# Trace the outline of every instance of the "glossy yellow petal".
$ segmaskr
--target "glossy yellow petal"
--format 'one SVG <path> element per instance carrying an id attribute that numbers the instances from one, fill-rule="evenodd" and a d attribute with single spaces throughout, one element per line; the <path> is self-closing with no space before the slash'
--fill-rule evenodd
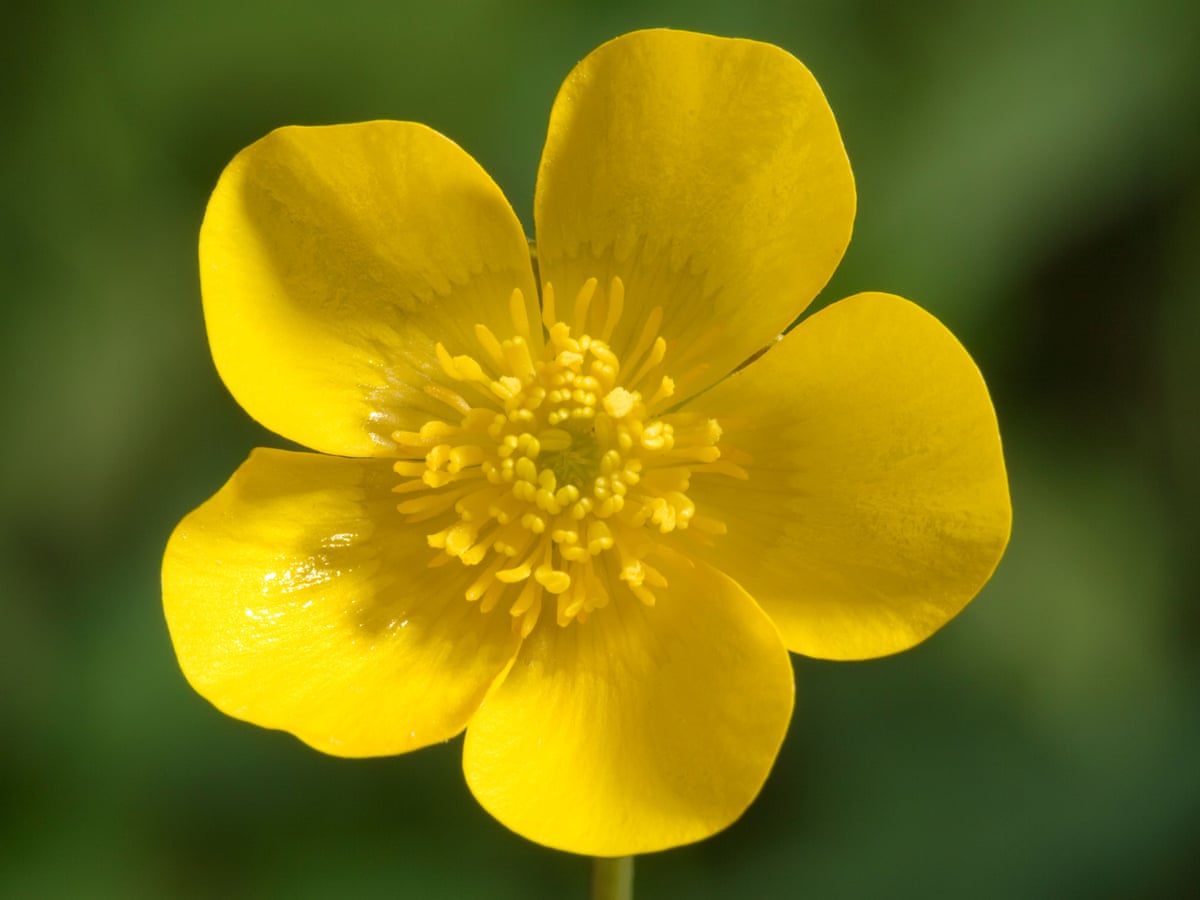
<path id="1" fill-rule="evenodd" d="M 380 121 L 353 125 L 279 129 L 241 152 L 226 168 L 209 202 L 200 238 L 201 283 L 210 344 L 218 371 L 239 403 L 265 426 L 308 447 L 351 457 L 390 453 L 393 430 L 417 428 L 440 408 L 421 390 L 430 378 L 442 378 L 433 347 L 440 340 L 452 351 L 475 345 L 474 324 L 484 323 L 503 336 L 510 335 L 509 297 L 520 288 L 536 321 L 535 288 L 522 228 L 498 187 L 468 154 L 440 134 L 418 124 Z"/>
<path id="2" fill-rule="evenodd" d="M 671 586 L 659 590 L 655 606 L 615 602 L 569 627 L 537 626 L 504 680 L 490 693 L 469 727 L 464 748 L 464 770 L 474 796 L 500 822 L 531 840 L 569 852 L 605 856 L 648 852 L 703 839 L 732 823 L 755 797 L 771 767 L 785 733 L 793 703 L 793 675 L 777 630 L 744 592 L 721 574 L 680 564 L 660 564 Z"/>
<path id="3" fill-rule="evenodd" d="M 624 280 L 626 309 L 613 344 L 619 356 L 639 335 L 645 317 L 655 306 L 663 307 L 663 332 L 680 399 L 719 379 L 777 336 L 807 305 L 831 276 L 849 241 L 855 206 L 853 178 L 831 110 L 811 73 L 793 56 L 769 44 L 659 29 L 628 34 L 597 48 L 572 71 L 555 99 L 538 177 L 535 208 L 541 278 L 554 284 L 556 298 L 573 298 L 586 278 L 597 276 L 602 290 L 615 275 Z"/>
<path id="4" fill-rule="evenodd" d="M 903 650 L 924 639 L 957 613 L 986 583 L 1004 550 L 1010 530 L 1011 508 L 996 418 L 983 379 L 965 350 L 937 320 L 906 300 L 886 294 L 861 294 L 834 304 L 799 325 L 777 347 L 687 407 L 717 417 L 723 429 L 722 451 L 750 472 L 747 482 L 715 475 L 696 475 L 690 493 L 699 512 L 725 522 L 728 531 L 705 550 L 708 559 L 741 583 L 778 624 L 790 649 L 811 656 L 839 659 L 867 658 Z"/>
<path id="5" fill-rule="evenodd" d="M 449 738 L 463 729 L 495 677 L 509 662 L 517 646 L 507 616 L 483 614 L 463 597 L 469 570 L 462 566 L 427 567 L 431 554 L 421 526 L 402 524 L 391 488 L 397 478 L 386 461 L 345 459 L 258 449 L 215 496 L 183 520 L 170 539 L 163 564 L 164 611 L 181 667 L 194 688 L 227 714 L 264 726 L 286 730 L 321 751 L 342 756 L 369 756 L 399 753 Z"/>

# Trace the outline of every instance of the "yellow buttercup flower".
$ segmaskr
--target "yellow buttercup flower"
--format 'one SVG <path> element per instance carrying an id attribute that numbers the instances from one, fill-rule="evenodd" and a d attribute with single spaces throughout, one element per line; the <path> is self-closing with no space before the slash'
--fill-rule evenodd
<path id="1" fill-rule="evenodd" d="M 775 341 L 827 281 L 848 244 L 856 200 L 851 172 L 832 113 L 810 72 L 775 46 L 674 31 L 646 31 L 620 37 L 594 51 L 569 75 L 554 104 L 535 192 L 536 272 L 521 225 L 497 186 L 465 151 L 431 129 L 402 121 L 277 130 L 239 154 L 220 177 L 201 229 L 200 256 L 205 317 L 216 368 L 240 404 L 265 426 L 320 453 L 256 450 L 215 496 L 183 520 L 168 543 L 162 574 L 166 617 L 183 672 L 199 692 L 232 716 L 292 733 L 320 751 L 351 757 L 404 753 L 466 732 L 463 769 L 478 802 L 513 831 L 552 847 L 599 856 L 647 852 L 701 839 L 732 823 L 757 794 L 777 754 L 793 709 L 789 653 L 855 660 L 908 649 L 952 618 L 989 578 L 1007 542 L 1011 511 L 997 425 L 984 382 L 966 352 L 934 318 L 897 296 L 864 293 L 831 305 Z"/>

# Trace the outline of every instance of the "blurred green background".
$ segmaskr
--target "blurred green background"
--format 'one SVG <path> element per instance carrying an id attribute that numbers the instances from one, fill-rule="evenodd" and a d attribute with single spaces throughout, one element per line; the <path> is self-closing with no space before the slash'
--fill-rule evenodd
<path id="1" fill-rule="evenodd" d="M 394 118 L 427 122 L 459 142 L 493 174 L 529 226 L 534 177 L 550 101 L 570 66 L 603 40 L 640 26 L 665 25 L 773 41 L 801 57 L 819 78 L 838 116 L 861 196 L 854 242 L 823 302 L 865 288 L 913 297 L 957 332 L 989 377 L 1005 438 L 1015 509 L 1014 539 L 994 580 L 954 624 L 911 653 L 877 662 L 835 665 L 796 659 L 800 701 L 790 735 L 764 792 L 742 821 L 713 840 L 639 861 L 640 897 L 1182 898 L 1200 881 L 1200 566 L 1197 562 L 1200 356 L 1200 21 L 1193 3 L 1098 1 L 894 4 L 876 0 L 738 1 L 702 11 L 692 2 L 305 2 L 50 2 L 7 14 L 3 37 L 3 303 L 0 312 L 3 399 L 0 690 L 0 895 L 16 897 L 584 897 L 587 861 L 543 850 L 508 833 L 473 804 L 459 773 L 459 741 L 402 758 L 351 762 L 322 757 L 291 738 L 226 719 L 188 688 L 175 664 L 159 605 L 159 555 L 176 520 L 215 491 L 254 445 L 281 443 L 249 421 L 223 389 L 208 358 L 197 285 L 195 240 L 209 190 L 233 153 L 277 126 Z"/>

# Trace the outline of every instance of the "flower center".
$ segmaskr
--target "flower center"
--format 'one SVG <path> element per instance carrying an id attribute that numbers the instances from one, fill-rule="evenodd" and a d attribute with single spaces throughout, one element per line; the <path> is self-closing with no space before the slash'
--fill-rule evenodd
<path id="1" fill-rule="evenodd" d="M 520 290 L 509 299 L 514 335 L 501 341 L 485 325 L 475 325 L 480 354 L 453 356 L 440 342 L 435 348 L 443 370 L 456 387 L 431 383 L 425 391 L 453 413 L 425 423 L 418 432 L 396 431 L 393 436 L 401 451 L 394 470 L 406 478 L 394 490 L 409 497 L 397 506 L 409 522 L 447 523 L 428 534 L 433 566 L 455 562 L 480 569 L 465 595 L 487 612 L 504 602 L 522 634 L 527 636 L 552 598 L 558 625 L 585 620 L 592 611 L 628 597 L 650 606 L 667 581 L 650 560 L 677 553 L 663 542 L 663 535 L 690 527 L 706 538 L 725 532 L 723 523 L 698 515 L 687 493 L 693 472 L 702 471 L 747 478 L 745 469 L 721 458 L 719 423 L 698 415 L 658 412 L 674 392 L 674 382 L 663 370 L 667 343 L 658 333 L 662 309 L 652 311 L 623 361 L 608 344 L 622 314 L 624 291 L 621 281 L 614 278 L 605 297 L 597 297 L 597 281 L 591 278 L 575 298 L 573 327 L 556 316 L 553 288 L 547 283 L 543 302 L 544 350 L 537 360 L 530 349 L 530 322 Z"/>
<path id="2" fill-rule="evenodd" d="M 602 456 L 600 445 L 591 429 L 585 431 L 577 429 L 551 429 L 542 433 L 539 461 L 541 466 L 554 474 L 558 484 L 584 489 L 594 481 Z M 560 445 L 562 449 L 551 449 Z"/>

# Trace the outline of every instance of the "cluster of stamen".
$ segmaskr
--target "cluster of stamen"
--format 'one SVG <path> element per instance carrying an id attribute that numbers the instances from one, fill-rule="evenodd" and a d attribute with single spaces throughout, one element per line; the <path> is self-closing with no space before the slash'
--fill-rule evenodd
<path id="1" fill-rule="evenodd" d="M 667 344 L 659 334 L 662 309 L 652 310 L 625 360 L 618 359 L 609 343 L 621 317 L 625 289 L 614 278 L 605 297 L 598 299 L 594 278 L 575 297 L 573 327 L 557 318 L 552 285 L 546 285 L 543 298 L 544 352 L 535 359 L 524 296 L 515 290 L 509 302 L 514 335 L 502 341 L 483 324 L 475 326 L 480 356 L 453 355 L 439 343 L 435 349 L 442 368 L 455 387 L 433 382 L 425 390 L 454 414 L 427 422 L 416 432 L 398 431 L 392 436 L 401 450 L 395 471 L 406 478 L 394 490 L 407 497 L 397 507 L 409 522 L 449 523 L 427 534 L 434 566 L 455 562 L 479 568 L 465 595 L 487 612 L 504 602 L 522 636 L 530 633 L 550 596 L 554 598 L 556 623 L 564 626 L 627 595 L 649 606 L 668 581 L 649 559 L 671 552 L 658 537 L 689 527 L 703 536 L 723 533 L 723 524 L 699 515 L 687 493 L 692 472 L 700 470 L 746 478 L 744 469 L 720 457 L 721 428 L 715 420 L 682 413 L 660 414 L 676 387 L 662 369 Z"/>

